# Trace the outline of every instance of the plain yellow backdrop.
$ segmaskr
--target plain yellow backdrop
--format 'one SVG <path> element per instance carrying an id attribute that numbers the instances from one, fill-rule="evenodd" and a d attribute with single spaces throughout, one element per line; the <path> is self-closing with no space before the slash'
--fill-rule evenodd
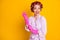
<path id="1" fill-rule="evenodd" d="M 27 14 L 29 17 L 33 15 L 33 14 L 30 9 L 30 6 L 32 2 L 37 1 L 35 0 L 0 0 L 0 5 L 1 3 L 0 7 L 1 11 L 0 9 L 0 15 L 1 13 L 0 18 L 0 24 L 1 22 L 0 26 L 1 24 L 0 29 L 0 40 L 28 40 L 29 38 L 30 33 L 28 32 L 24 29 L 25 25 L 24 20 L 22 16 L 22 12 L 25 11 L 27 12 Z M 46 39 L 49 40 L 60 40 L 60 24 L 59 26 L 60 22 L 60 0 L 37 0 L 39 1 L 43 4 L 43 8 L 40 14 L 44 16 L 46 18 L 47 22 L 47 32 Z"/>

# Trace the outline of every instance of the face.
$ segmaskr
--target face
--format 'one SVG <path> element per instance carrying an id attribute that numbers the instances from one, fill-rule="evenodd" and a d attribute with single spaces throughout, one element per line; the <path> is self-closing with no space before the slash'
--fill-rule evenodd
<path id="1" fill-rule="evenodd" d="M 33 10 L 34 12 L 34 14 L 39 14 L 40 10 L 40 5 L 36 4 L 38 5 L 35 5 Z"/>

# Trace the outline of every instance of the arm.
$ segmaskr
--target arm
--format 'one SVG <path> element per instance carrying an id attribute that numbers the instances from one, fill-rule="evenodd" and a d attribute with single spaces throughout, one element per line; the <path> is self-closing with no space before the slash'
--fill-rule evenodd
<path id="1" fill-rule="evenodd" d="M 38 32 L 38 30 L 33 29 L 31 25 L 29 24 L 29 20 L 25 12 L 22 13 L 24 14 L 22 14 L 25 20 L 25 22 L 27 26 L 27 27 L 32 33 L 37 34 Z"/>
<path id="2" fill-rule="evenodd" d="M 44 37 L 46 35 L 47 31 L 47 25 L 46 20 L 42 15 L 41 25 L 42 26 L 40 31 L 39 29 L 39 35 Z"/>

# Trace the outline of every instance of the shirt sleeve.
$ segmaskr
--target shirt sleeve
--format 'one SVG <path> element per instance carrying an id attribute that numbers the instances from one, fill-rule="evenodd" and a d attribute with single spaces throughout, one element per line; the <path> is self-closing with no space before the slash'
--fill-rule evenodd
<path id="1" fill-rule="evenodd" d="M 42 27 L 41 30 L 43 35 L 46 35 L 47 31 L 47 23 L 45 17 L 42 17 L 42 25 L 41 23 Z"/>
<path id="2" fill-rule="evenodd" d="M 40 22 L 41 20 L 41 27 L 38 32 L 39 32 L 40 37 L 42 37 L 46 36 L 47 30 L 47 25 L 45 17 L 42 16 Z"/>

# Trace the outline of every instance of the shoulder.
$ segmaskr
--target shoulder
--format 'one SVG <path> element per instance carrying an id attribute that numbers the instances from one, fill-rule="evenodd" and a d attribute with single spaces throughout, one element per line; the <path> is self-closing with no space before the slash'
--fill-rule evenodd
<path id="1" fill-rule="evenodd" d="M 46 21 L 46 18 L 43 16 L 41 16 L 42 20 L 45 21 Z"/>
<path id="2" fill-rule="evenodd" d="M 33 16 L 31 16 L 30 15 L 29 20 L 32 20 L 33 18 Z"/>

